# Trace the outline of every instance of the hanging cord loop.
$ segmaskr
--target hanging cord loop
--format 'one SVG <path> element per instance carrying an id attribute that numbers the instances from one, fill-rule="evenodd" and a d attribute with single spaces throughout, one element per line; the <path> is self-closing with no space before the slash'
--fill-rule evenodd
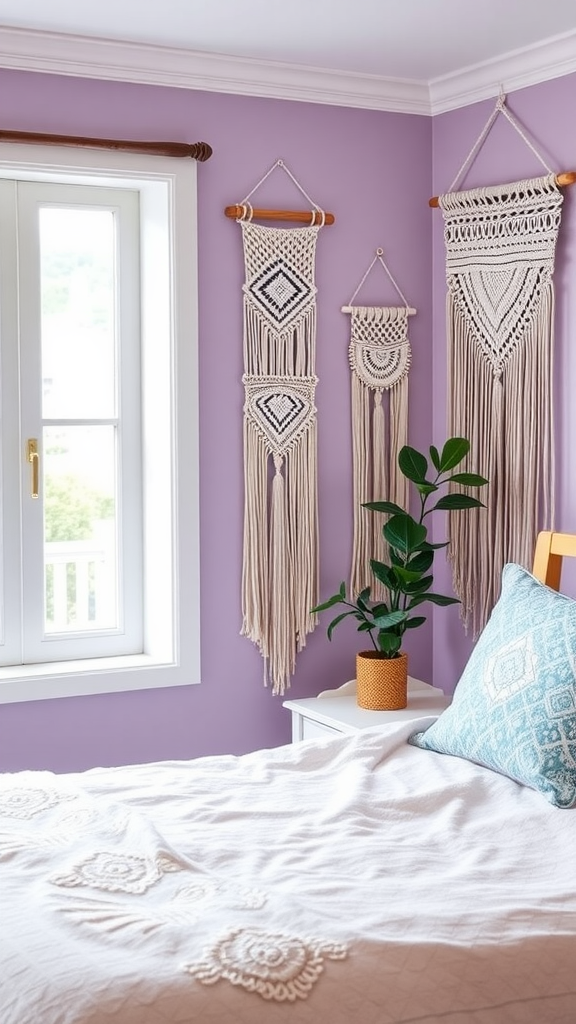
<path id="1" fill-rule="evenodd" d="M 315 224 L 317 214 L 320 218 L 320 227 L 323 227 L 326 221 L 326 216 L 325 212 L 319 205 L 314 202 L 295 177 L 286 165 L 283 159 L 279 158 L 262 177 L 242 201 L 240 206 L 244 206 L 250 198 L 277 167 L 284 170 L 301 193 L 307 200 L 313 208 L 311 212 L 311 225 Z M 241 216 L 241 220 L 246 219 Z"/>
<path id="2" fill-rule="evenodd" d="M 375 250 L 375 255 L 369 266 L 359 283 L 350 300 L 347 306 L 342 307 L 342 312 L 350 312 L 354 300 L 358 294 L 370 273 L 376 262 L 379 261 L 400 297 L 406 308 L 408 315 L 413 315 L 416 311 L 410 307 L 405 297 L 396 281 L 390 271 L 383 258 L 383 249 L 379 247 Z"/>
<path id="3" fill-rule="evenodd" d="M 479 136 L 469 153 L 448 190 L 449 193 L 456 191 L 460 183 L 479 152 L 499 114 L 502 113 L 550 175 L 553 172 L 535 146 L 530 140 L 520 124 L 506 106 L 506 97 L 503 91 L 501 90 L 493 110 Z"/>

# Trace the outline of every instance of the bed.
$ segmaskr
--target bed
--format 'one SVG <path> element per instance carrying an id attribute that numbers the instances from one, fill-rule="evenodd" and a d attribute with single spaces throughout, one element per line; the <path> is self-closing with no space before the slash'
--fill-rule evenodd
<path id="1" fill-rule="evenodd" d="M 573 668 L 576 661 L 576 603 L 556 592 L 565 537 L 548 534 L 540 538 L 534 576 L 521 570 L 503 583 L 501 598 L 459 684 L 452 705 L 441 715 L 249 754 L 93 770 L 74 775 L 22 772 L 0 778 L 0 1022 L 6 1024 L 369 1024 L 573 1024 L 576 1019 L 576 703 Z M 509 592 L 519 593 L 531 673 L 522 687 L 507 661 L 502 686 L 512 693 L 513 721 L 489 726 L 490 737 L 505 735 L 506 763 L 487 767 L 492 751 L 442 752 L 450 726 L 458 743 L 468 728 L 466 694 L 475 688 L 485 727 L 489 716 L 477 691 L 494 685 L 493 648 L 482 639 L 510 624 Z M 538 779 L 523 738 L 517 741 L 519 694 L 525 706 L 534 702 L 539 642 L 549 643 L 559 621 L 562 629 L 545 655 L 557 660 L 539 673 L 554 696 L 543 734 L 554 756 L 540 763 Z M 519 639 L 505 636 L 506 650 L 518 667 Z M 551 726 L 563 733 L 559 756 Z M 518 779 L 518 750 L 525 778 Z"/>

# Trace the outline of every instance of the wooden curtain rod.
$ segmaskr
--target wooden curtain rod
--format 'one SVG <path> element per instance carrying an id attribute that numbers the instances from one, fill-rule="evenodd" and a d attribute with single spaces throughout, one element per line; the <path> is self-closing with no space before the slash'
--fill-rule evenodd
<path id="1" fill-rule="evenodd" d="M 569 172 L 563 172 L 557 175 L 556 176 L 556 184 L 560 187 L 571 185 L 576 182 L 576 172 L 571 171 Z M 439 197 L 436 196 L 429 199 L 429 206 L 434 208 L 439 207 Z"/>
<path id="2" fill-rule="evenodd" d="M 280 220 L 282 221 L 303 222 L 311 225 L 322 224 L 322 214 L 318 211 L 309 210 L 299 211 L 275 210 L 258 209 L 254 208 L 252 211 L 252 218 L 245 218 L 248 219 Z M 224 211 L 227 217 L 238 220 L 242 219 L 245 208 L 241 205 L 234 205 L 232 206 L 227 206 Z M 325 217 L 324 224 L 329 225 L 334 223 L 336 217 L 331 213 L 325 213 Z M 314 214 L 314 220 L 312 220 L 312 214 Z"/>
<path id="3" fill-rule="evenodd" d="M 203 141 L 191 144 L 174 142 L 147 142 L 127 140 L 116 140 L 13 131 L 7 130 L 0 130 L 0 141 L 19 143 L 47 145 L 59 145 L 83 148 L 94 148 L 172 157 L 189 157 L 204 163 L 212 154 L 212 147 Z"/>

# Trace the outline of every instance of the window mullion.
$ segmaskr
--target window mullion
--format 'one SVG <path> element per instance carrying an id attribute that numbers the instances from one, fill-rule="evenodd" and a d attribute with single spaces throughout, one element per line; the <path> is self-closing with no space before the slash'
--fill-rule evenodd
<path id="1" fill-rule="evenodd" d="M 20 433 L 19 388 L 18 304 L 16 182 L 8 179 L 0 181 L 0 497 L 0 665 L 20 664 L 22 657 L 21 514 L 21 475 L 24 456 L 24 443 Z"/>
<path id="2" fill-rule="evenodd" d="M 17 183 L 18 234 L 18 284 L 20 360 L 21 430 L 22 443 L 25 448 L 28 438 L 36 438 L 39 454 L 39 497 L 33 499 L 31 489 L 31 467 L 23 458 L 21 477 L 22 511 L 22 577 L 24 614 L 22 628 L 23 643 L 22 662 L 28 661 L 30 649 L 44 633 L 44 562 L 43 539 L 44 488 L 43 431 L 41 414 L 42 392 L 42 375 L 40 337 L 41 325 L 39 235 L 35 203 L 26 202 L 22 194 L 22 183 Z"/>

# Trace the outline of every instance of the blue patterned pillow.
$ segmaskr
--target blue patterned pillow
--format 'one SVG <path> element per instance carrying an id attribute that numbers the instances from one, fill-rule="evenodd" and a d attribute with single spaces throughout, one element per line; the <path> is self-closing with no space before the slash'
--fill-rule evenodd
<path id="1" fill-rule="evenodd" d="M 519 565 L 507 564 L 503 570 L 501 596 L 473 651 L 456 689 L 452 704 L 429 729 L 410 737 L 411 744 L 425 749 L 458 756 L 490 768 L 540 792 L 554 805 L 565 808 L 576 806 L 576 601 L 549 589 Z"/>

